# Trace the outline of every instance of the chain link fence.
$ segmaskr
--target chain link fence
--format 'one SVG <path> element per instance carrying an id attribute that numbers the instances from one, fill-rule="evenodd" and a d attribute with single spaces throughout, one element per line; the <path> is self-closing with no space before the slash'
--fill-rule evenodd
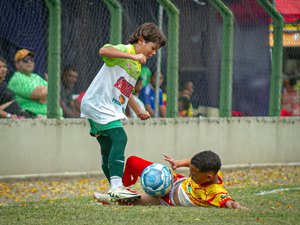
<path id="1" fill-rule="evenodd" d="M 258 4 L 256 0 L 223 0 L 224 4 L 234 13 L 233 81 L 232 110 L 246 116 L 268 116 L 271 69 L 272 33 L 271 19 Z M 180 10 L 179 65 L 179 83 L 182 84 L 187 81 L 193 81 L 194 89 L 191 101 L 195 111 L 194 115 L 199 115 L 201 107 L 209 107 L 217 109 L 219 105 L 220 73 L 222 29 L 222 19 L 216 10 L 210 5 L 208 0 L 172 0 L 172 3 Z M 104 44 L 109 42 L 109 12 L 103 1 L 97 0 L 63 0 L 61 4 L 62 13 L 61 18 L 61 70 L 67 67 L 75 68 L 79 75 L 73 94 L 78 94 L 87 89 L 89 85 L 103 63 L 98 53 L 99 48 Z M 44 78 L 47 68 L 48 9 L 44 0 L 2 0 L 0 4 L 1 17 L 0 22 L 0 55 L 7 60 L 9 71 L 8 80 L 15 69 L 13 60 L 15 52 L 21 48 L 26 48 L 36 53 L 35 60 L 35 72 Z M 283 56 L 283 80 L 296 79 L 296 83 L 300 76 L 300 19 L 300 3 L 296 0 L 277 0 L 273 2 L 285 18 Z M 159 5 L 156 0 L 119 0 L 123 10 L 122 19 L 122 43 L 127 43 L 129 36 L 137 26 L 145 22 L 159 23 L 158 17 Z M 162 73 L 166 76 L 166 63 L 168 50 L 165 46 L 162 50 Z M 156 56 L 146 63 L 153 73 L 156 69 Z M 163 30 L 167 36 L 172 34 L 167 33 L 167 17 L 164 11 L 162 23 Z"/>

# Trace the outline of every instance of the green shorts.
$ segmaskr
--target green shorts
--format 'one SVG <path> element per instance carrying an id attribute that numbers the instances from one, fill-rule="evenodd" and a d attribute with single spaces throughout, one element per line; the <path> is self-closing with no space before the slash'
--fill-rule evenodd
<path id="1" fill-rule="evenodd" d="M 114 128 L 123 127 L 121 120 L 119 120 L 113 121 L 107 124 L 101 124 L 97 123 L 90 119 L 88 119 L 91 128 L 90 129 L 90 135 L 93 136 L 100 135 L 105 136 L 107 136 L 104 131 L 110 129 Z"/>

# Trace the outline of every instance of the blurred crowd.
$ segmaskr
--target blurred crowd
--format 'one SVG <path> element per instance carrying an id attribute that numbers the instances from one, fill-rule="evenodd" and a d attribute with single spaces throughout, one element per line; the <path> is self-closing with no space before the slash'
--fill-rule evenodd
<path id="1" fill-rule="evenodd" d="M 15 71 L 11 73 L 8 68 L 6 59 L 0 57 L 0 118 L 47 118 L 48 74 L 41 75 L 34 72 L 35 66 L 35 53 L 26 49 L 22 49 L 17 51 L 13 60 L 14 62 Z M 167 97 L 165 89 L 166 84 L 164 75 L 161 72 L 159 75 L 152 73 L 147 66 L 143 66 L 140 76 L 135 86 L 133 94 L 139 105 L 150 113 L 151 117 L 166 117 L 166 105 Z M 80 104 L 85 92 L 75 93 L 75 87 L 79 75 L 77 69 L 71 66 L 67 66 L 62 70 L 60 84 L 60 112 L 62 117 L 67 118 L 80 118 Z M 187 81 L 180 87 L 178 99 L 178 116 L 189 117 L 193 116 L 193 108 L 190 100 L 194 90 L 192 82 Z M 131 118 L 136 118 L 135 114 L 129 106 L 126 110 L 126 115 Z M 156 109 L 156 79 L 159 79 L 158 101 L 158 108 Z"/>
<path id="2" fill-rule="evenodd" d="M 48 74 L 41 75 L 34 73 L 35 63 L 35 53 L 26 49 L 21 49 L 15 53 L 14 61 L 15 71 L 12 73 L 8 70 L 6 59 L 0 57 L 0 118 L 46 118 L 47 112 L 48 82 Z M 133 92 L 134 97 L 142 109 L 146 110 L 150 113 L 151 117 L 166 117 L 166 104 L 167 100 L 166 87 L 166 80 L 164 74 L 161 73 L 158 75 L 150 70 L 147 66 L 142 66 L 142 70 Z M 62 71 L 61 75 L 60 90 L 60 108 L 61 116 L 65 118 L 80 118 L 80 104 L 85 92 L 75 93 L 75 87 L 79 75 L 77 69 L 71 66 L 66 66 Z M 295 77 L 283 79 L 281 102 L 281 116 L 300 116 L 300 81 Z M 180 86 L 178 92 L 178 117 L 187 117 L 200 116 L 195 111 L 191 101 L 194 91 L 194 87 L 192 81 L 184 81 Z M 126 110 L 126 115 L 130 118 L 138 118 L 129 106 Z M 232 111 L 232 116 L 243 116 L 243 112 Z M 156 102 L 156 87 L 158 82 L 159 86 L 158 95 L 158 99 Z M 12 75 L 8 80 L 8 74 Z"/>

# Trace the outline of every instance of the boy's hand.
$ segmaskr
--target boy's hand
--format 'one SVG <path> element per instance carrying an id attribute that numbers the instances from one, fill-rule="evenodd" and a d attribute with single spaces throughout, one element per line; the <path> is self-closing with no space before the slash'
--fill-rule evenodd
<path id="1" fill-rule="evenodd" d="M 175 170 L 179 167 L 176 165 L 176 161 L 171 157 L 163 153 L 163 157 L 165 157 L 163 159 L 171 164 L 172 169 Z"/>
<path id="2" fill-rule="evenodd" d="M 150 118 L 151 117 L 148 111 L 141 110 L 140 113 L 137 114 L 138 117 L 142 120 L 146 120 Z"/>
<path id="3" fill-rule="evenodd" d="M 248 210 L 246 207 L 242 206 L 237 202 L 230 200 L 226 202 L 226 208 L 235 209 L 239 209 Z"/>
<path id="4" fill-rule="evenodd" d="M 139 61 L 140 64 L 145 64 L 147 61 L 147 59 L 145 55 L 141 54 L 136 54 L 134 55 L 133 56 L 133 60 L 138 61 Z"/>

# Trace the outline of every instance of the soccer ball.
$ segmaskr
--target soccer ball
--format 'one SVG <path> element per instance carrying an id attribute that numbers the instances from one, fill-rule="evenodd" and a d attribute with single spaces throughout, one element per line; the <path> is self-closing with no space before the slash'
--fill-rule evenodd
<path id="1" fill-rule="evenodd" d="M 145 168 L 140 177 L 141 186 L 145 192 L 151 196 L 156 197 L 162 197 L 166 195 L 171 189 L 173 184 L 173 176 L 170 170 L 164 165 L 155 163 Z"/>

